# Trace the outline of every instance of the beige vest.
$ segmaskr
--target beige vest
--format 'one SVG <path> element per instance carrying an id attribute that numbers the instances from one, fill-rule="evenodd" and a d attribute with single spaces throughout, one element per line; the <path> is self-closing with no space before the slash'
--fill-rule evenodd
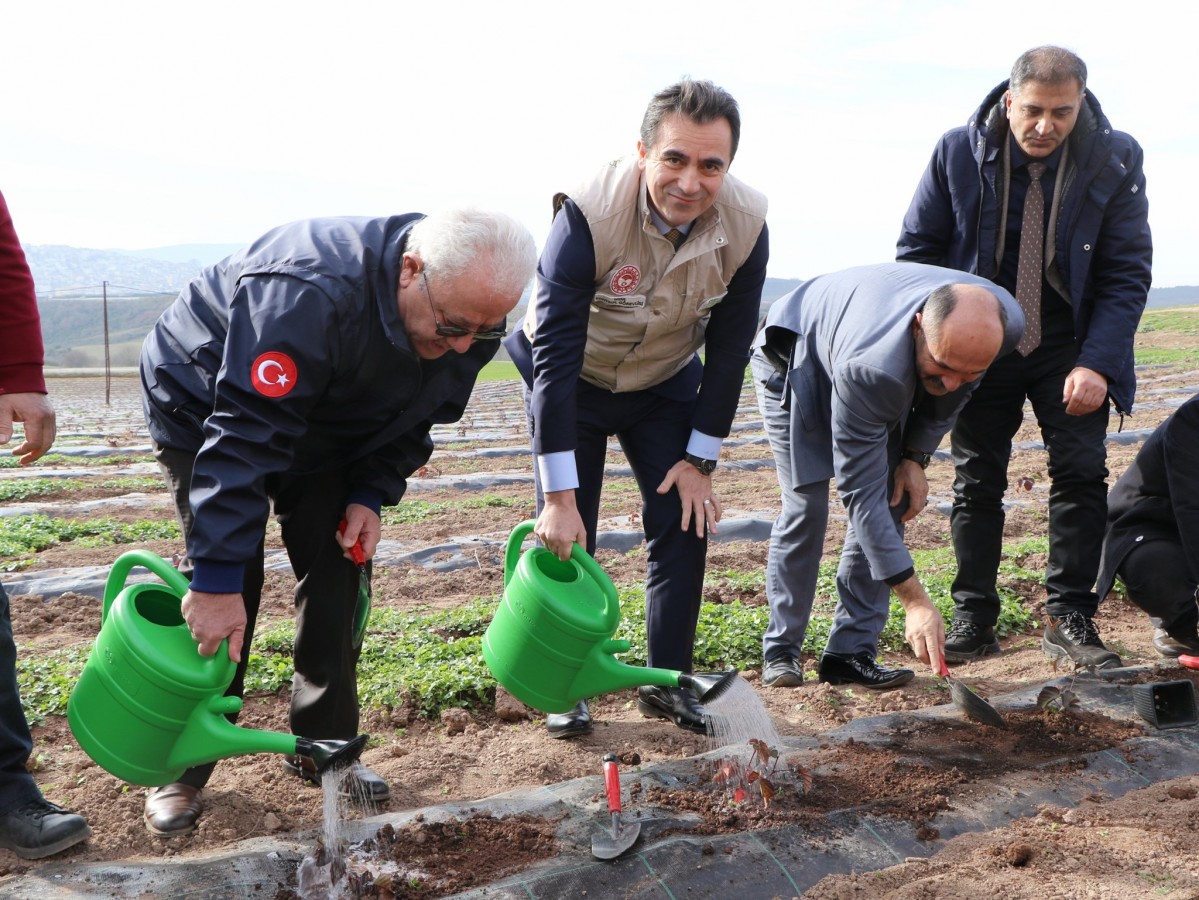
<path id="1" fill-rule="evenodd" d="M 596 178 L 571 197 L 579 207 L 590 226 L 596 257 L 595 293 L 591 305 L 582 377 L 594 385 L 618 392 L 641 390 L 663 382 L 684 368 L 703 342 L 711 310 L 724 298 L 729 282 L 751 253 L 764 226 L 767 204 L 765 196 L 727 175 L 714 205 L 694 222 L 687 238 L 677 252 L 651 221 L 645 182 L 634 156 L 606 165 Z M 532 308 L 525 317 L 526 336 L 533 341 L 537 315 Z M 568 195 L 557 194 L 554 200 L 556 213 Z"/>

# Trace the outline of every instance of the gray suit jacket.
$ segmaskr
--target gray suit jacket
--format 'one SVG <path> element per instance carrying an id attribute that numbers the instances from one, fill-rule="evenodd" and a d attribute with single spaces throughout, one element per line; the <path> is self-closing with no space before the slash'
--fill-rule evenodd
<path id="1" fill-rule="evenodd" d="M 1022 333 L 1025 319 L 1016 301 L 1007 291 L 987 279 L 954 270 L 916 263 L 892 263 L 854 268 L 814 278 L 773 303 L 755 345 L 785 365 L 789 388 L 793 488 L 834 478 L 876 580 L 884 580 L 911 567 L 911 559 L 895 527 L 889 504 L 891 475 L 903 446 L 932 453 L 939 445 L 978 382 L 937 398 L 922 391 L 916 366 L 912 320 L 934 288 L 953 283 L 977 283 L 997 295 L 1006 308 L 1008 324 L 1001 355 L 1013 350 Z"/>

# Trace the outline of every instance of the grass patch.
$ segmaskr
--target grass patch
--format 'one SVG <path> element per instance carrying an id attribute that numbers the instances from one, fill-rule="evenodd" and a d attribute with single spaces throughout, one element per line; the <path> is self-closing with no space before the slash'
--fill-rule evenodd
<path id="1" fill-rule="evenodd" d="M 480 598 L 451 610 L 401 611 L 379 608 L 373 611 L 358 670 L 360 702 L 363 708 L 410 706 L 423 717 L 434 718 L 449 707 L 488 707 L 494 703 L 496 684 L 482 657 L 481 639 L 500 600 L 498 596 Z M 761 641 L 770 613 L 765 605 L 702 603 L 693 658 L 696 671 L 743 670 L 761 665 Z M 78 677 L 90 646 L 79 646 L 38 655 L 22 654 L 17 666 L 22 701 L 31 722 L 38 723 L 48 715 L 64 715 L 68 693 Z M 246 677 L 246 695 L 278 692 L 288 687 L 293 675 L 294 622 L 282 621 L 255 636 Z M 1040 583 L 1043 573 L 1023 567 L 1026 559 L 1046 553 L 1047 539 L 1039 538 L 1006 547 L 1000 575 L 1001 614 L 996 631 L 1003 636 L 1027 632 L 1037 624 L 1022 603 L 1019 588 L 1022 583 Z M 644 582 L 618 584 L 623 619 L 615 637 L 630 641 L 630 651 L 618 657 L 631 666 L 647 665 Z M 949 587 L 955 567 L 952 549 L 941 548 L 914 553 L 919 576 L 948 623 L 952 613 Z M 835 561 L 821 567 L 816 601 L 803 648 L 818 655 L 827 640 L 835 604 Z M 890 618 L 880 640 L 881 652 L 905 651 L 903 637 L 904 613 L 893 599 Z M 744 590 L 759 593 L 763 590 L 764 572 L 730 570 L 708 574 Z"/>
<path id="2" fill-rule="evenodd" d="M 122 522 L 107 518 L 85 521 L 69 520 L 37 514 L 0 518 L 0 557 L 13 557 L 42 550 L 63 543 L 72 542 L 85 547 L 98 547 L 113 544 L 126 544 L 163 539 L 178 539 L 180 535 L 178 526 L 173 520 L 161 521 L 138 520 L 134 522 Z"/>
<path id="3" fill-rule="evenodd" d="M 521 377 L 514 363 L 506 360 L 492 360 L 484 366 L 476 379 L 478 383 L 505 381 L 521 381 Z"/>
<path id="4" fill-rule="evenodd" d="M 531 505 L 531 498 L 510 498 L 487 494 L 481 496 L 446 502 L 430 502 L 415 500 L 406 500 L 396 506 L 384 508 L 381 512 L 382 523 L 386 525 L 412 524 L 459 509 L 474 509 L 526 507 Z"/>
<path id="5" fill-rule="evenodd" d="M 0 502 L 25 501 L 61 493 L 78 491 L 90 488 L 97 488 L 104 490 L 134 492 L 156 491 L 165 488 L 162 479 L 154 477 L 141 477 L 128 476 L 102 480 L 97 484 L 79 479 L 41 478 L 0 481 Z"/>

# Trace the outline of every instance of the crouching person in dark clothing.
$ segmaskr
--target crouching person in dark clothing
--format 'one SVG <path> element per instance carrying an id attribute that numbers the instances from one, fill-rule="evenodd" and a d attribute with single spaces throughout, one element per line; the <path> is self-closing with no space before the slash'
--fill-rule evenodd
<path id="1" fill-rule="evenodd" d="M 1154 431 L 1108 495 L 1108 519 L 1098 581 L 1098 596 L 1104 597 L 1118 577 L 1125 586 L 1129 600 L 1148 613 L 1155 628 L 1152 644 L 1162 656 L 1199 655 L 1199 613 L 1197 589 L 1199 582 L 1199 395 L 1187 401 Z"/>

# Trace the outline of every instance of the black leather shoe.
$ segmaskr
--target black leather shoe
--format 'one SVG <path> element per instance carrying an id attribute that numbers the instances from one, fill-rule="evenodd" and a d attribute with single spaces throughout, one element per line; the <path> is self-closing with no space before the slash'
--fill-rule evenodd
<path id="1" fill-rule="evenodd" d="M 0 815 L 0 847 L 8 849 L 25 859 L 39 859 L 55 854 L 93 835 L 84 818 L 44 799 L 39 799 L 25 804 Z"/>
<path id="2" fill-rule="evenodd" d="M 144 822 L 149 831 L 160 836 L 175 836 L 192 832 L 203 810 L 203 805 L 199 796 L 202 789 L 185 784 L 176 782 L 153 789 L 148 793 L 144 809 Z"/>
<path id="3" fill-rule="evenodd" d="M 708 733 L 706 712 L 702 706 L 689 691 L 678 687 L 644 686 L 638 688 L 638 708 L 642 715 L 649 718 L 667 718 L 679 727 L 697 734 L 705 735 Z"/>
<path id="4" fill-rule="evenodd" d="M 362 802 L 367 801 L 375 803 L 390 799 L 390 788 L 385 780 L 360 762 L 354 762 L 340 785 L 340 795 Z M 321 784 L 321 776 L 315 772 L 315 764 L 311 758 L 300 756 L 288 756 L 283 759 L 282 765 L 285 771 L 314 784 Z"/>
<path id="5" fill-rule="evenodd" d="M 566 739 L 589 733 L 592 729 L 592 721 L 586 701 L 579 701 L 575 708 L 564 714 L 548 714 L 546 718 L 546 726 L 549 736 L 558 739 Z"/>
<path id="6" fill-rule="evenodd" d="M 1162 628 L 1156 628 L 1152 638 L 1152 644 L 1160 655 L 1167 658 L 1176 658 L 1182 655 L 1199 655 L 1199 636 L 1186 635 L 1182 636 L 1174 636 Z"/>
<path id="7" fill-rule="evenodd" d="M 914 671 L 907 669 L 888 669 L 881 667 L 867 651 L 851 656 L 847 656 L 825 652 L 821 657 L 818 668 L 819 681 L 835 685 L 857 684 L 872 690 L 884 691 L 899 687 L 911 681 L 914 677 Z"/>

